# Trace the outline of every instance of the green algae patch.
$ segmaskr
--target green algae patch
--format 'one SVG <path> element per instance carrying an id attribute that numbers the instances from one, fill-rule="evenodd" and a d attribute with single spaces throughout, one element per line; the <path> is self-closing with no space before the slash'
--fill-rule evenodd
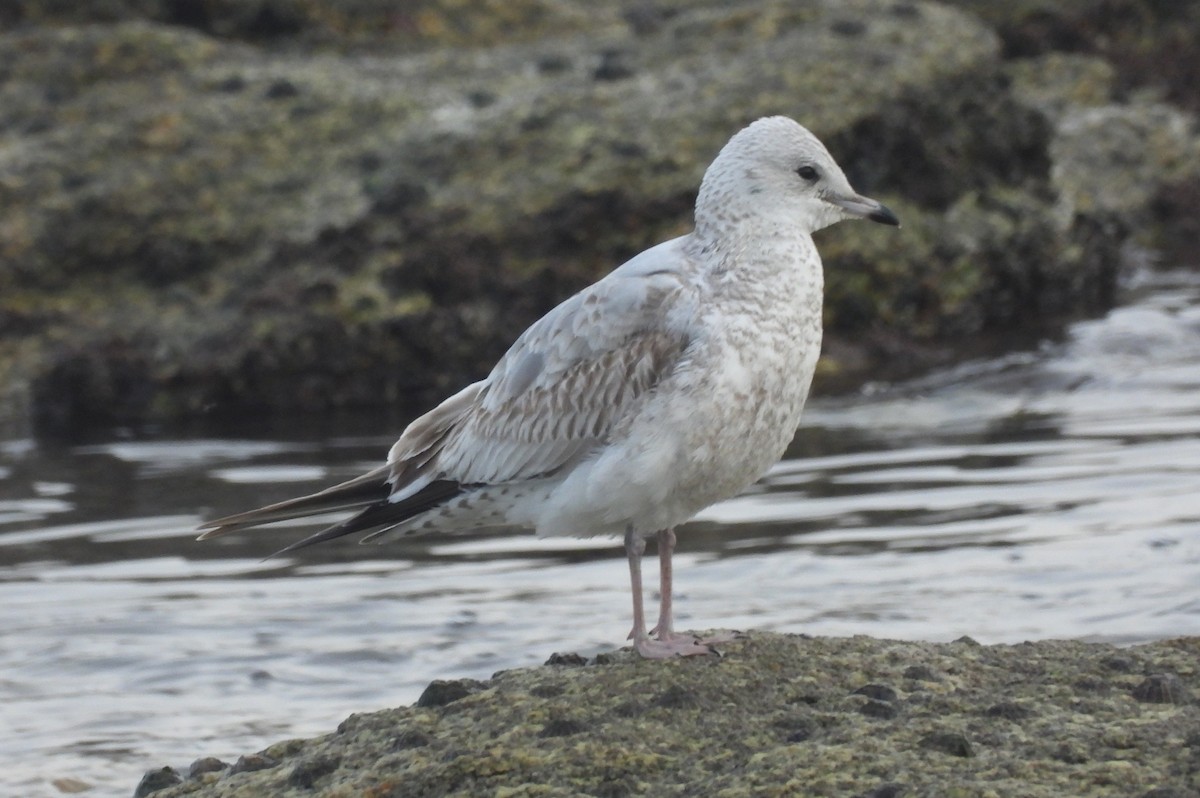
<path id="1" fill-rule="evenodd" d="M 1063 795 L 1140 796 L 1155 790 L 1195 791 L 1200 779 L 1200 710 L 1193 696 L 1200 690 L 1200 639 L 1183 638 L 1127 648 L 1065 640 L 984 647 L 967 638 L 951 643 L 905 642 L 867 638 L 822 638 L 754 632 L 724 646 L 721 656 L 650 662 L 624 651 L 599 656 L 587 664 L 553 665 L 501 672 L 485 683 L 466 682 L 460 698 L 436 707 L 408 707 L 352 716 L 329 736 L 274 745 L 261 753 L 275 766 L 212 778 L 211 772 L 153 794 L 166 798 L 312 795 L 431 796 L 470 795 L 542 796 L 683 795 L 746 796 L 946 795 L 1050 798 Z"/>

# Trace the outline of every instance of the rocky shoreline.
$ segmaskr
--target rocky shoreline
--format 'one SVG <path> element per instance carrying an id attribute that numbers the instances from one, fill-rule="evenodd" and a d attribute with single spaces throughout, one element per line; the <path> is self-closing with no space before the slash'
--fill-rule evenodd
<path id="1" fill-rule="evenodd" d="M 433 682 L 414 706 L 351 716 L 323 738 L 283 741 L 231 764 L 210 758 L 198 760 L 187 775 L 163 767 L 148 773 L 136 795 L 163 798 L 239 798 L 253 796 L 578 796 L 872 796 L 937 796 L 1187 798 L 1200 794 L 1200 638 L 1181 638 L 1125 648 L 1067 640 L 984 646 L 966 637 L 950 643 L 904 642 L 863 637 L 823 638 L 755 632 L 725 646 L 722 656 L 651 662 L 624 650 L 586 660 L 573 654 L 553 656 L 545 666 L 501 672 L 489 680 Z"/>
<path id="2" fill-rule="evenodd" d="M 722 142 L 748 119 L 777 112 L 795 116 L 825 139 L 858 188 L 889 203 L 906 223 L 898 237 L 878 237 L 846 224 L 821 236 L 827 269 L 827 345 L 816 389 L 827 391 L 903 376 L 1002 344 L 1022 343 L 1111 304 L 1121 275 L 1158 252 L 1191 257 L 1200 172 L 1196 85 L 1182 46 L 1200 22 L 1191 5 L 1128 1 L 990 2 L 628 0 L 603 6 L 565 0 L 530 0 L 474 7 L 434 0 L 406 7 L 370 0 L 348 7 L 318 0 L 62 3 L 17 0 L 0 15 L 0 429 L 75 436 L 105 426 L 267 417 L 289 412 L 391 408 L 408 415 L 485 372 L 516 334 L 551 305 L 646 246 L 687 229 L 699 174 Z"/>

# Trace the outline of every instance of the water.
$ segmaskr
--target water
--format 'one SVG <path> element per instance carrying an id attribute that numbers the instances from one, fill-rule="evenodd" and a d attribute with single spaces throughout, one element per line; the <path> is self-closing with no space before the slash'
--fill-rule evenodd
<path id="1" fill-rule="evenodd" d="M 214 755 L 229 759 L 283 738 L 324 733 L 349 713 L 411 703 L 431 678 L 487 676 L 499 669 L 539 663 L 554 651 L 589 654 L 621 644 L 630 620 L 627 568 L 614 540 L 538 540 L 522 535 L 405 542 L 384 548 L 329 545 L 277 562 L 260 558 L 314 527 L 280 529 L 197 544 L 192 529 L 202 519 L 293 495 L 356 474 L 381 458 L 398 430 L 394 424 L 364 433 L 347 422 L 321 434 L 232 439 L 117 439 L 59 450 L 14 440 L 0 448 L 0 794 L 51 797 L 90 784 L 88 795 L 129 795 L 144 769 Z M 711 509 L 681 533 L 676 572 L 680 625 L 945 640 L 968 634 L 984 643 L 1062 637 L 1130 643 L 1200 631 L 1200 278 L 1170 273 L 1143 279 L 1124 306 L 1102 319 L 1076 325 L 1064 341 L 1029 352 L 971 364 L 910 384 L 812 404 L 792 455 L 749 494 Z"/>

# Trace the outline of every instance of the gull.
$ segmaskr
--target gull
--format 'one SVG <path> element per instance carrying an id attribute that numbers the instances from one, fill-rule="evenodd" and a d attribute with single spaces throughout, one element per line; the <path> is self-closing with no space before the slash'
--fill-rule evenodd
<path id="1" fill-rule="evenodd" d="M 862 218 L 898 227 L 898 218 L 879 201 L 857 194 L 818 137 L 788 117 L 760 118 L 734 135 L 707 169 L 698 192 L 693 232 L 653 246 L 555 307 L 520 336 L 485 378 L 464 388 L 412 422 L 392 446 L 383 465 L 357 478 L 302 497 L 202 524 L 202 540 L 260 525 L 336 511 L 356 511 L 353 516 L 282 549 L 279 554 L 355 533 L 367 533 L 362 542 L 499 527 L 531 528 L 540 536 L 623 536 L 633 596 L 633 646 L 642 657 L 655 658 L 712 653 L 712 641 L 673 629 L 672 572 L 675 529 L 709 505 L 739 494 L 780 459 L 796 431 L 817 364 L 822 338 L 823 267 L 811 234 L 843 219 Z M 656 537 L 660 568 L 658 624 L 648 631 L 644 612 L 641 562 L 648 537 Z"/>

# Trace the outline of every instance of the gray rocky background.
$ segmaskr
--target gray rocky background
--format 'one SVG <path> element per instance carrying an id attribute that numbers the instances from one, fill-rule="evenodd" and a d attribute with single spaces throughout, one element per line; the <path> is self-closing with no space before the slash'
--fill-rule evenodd
<path id="1" fill-rule="evenodd" d="M 354 0 L 7 0 L 0 8 L 0 429 L 74 436 L 111 425 L 272 418 L 303 410 L 414 413 L 486 371 L 523 327 L 562 298 L 648 245 L 686 231 L 703 168 L 731 133 L 755 117 L 782 112 L 803 121 L 826 141 L 859 189 L 886 200 L 905 221 L 900 232 L 846 224 L 820 235 L 828 272 L 827 343 L 816 390 L 839 390 L 1053 334 L 1066 320 L 1106 309 L 1123 273 L 1146 261 L 1193 263 L 1200 193 L 1198 3 L 1133 0 L 903 2 L 898 0 L 629 0 L 600 4 L 577 0 Z"/>

